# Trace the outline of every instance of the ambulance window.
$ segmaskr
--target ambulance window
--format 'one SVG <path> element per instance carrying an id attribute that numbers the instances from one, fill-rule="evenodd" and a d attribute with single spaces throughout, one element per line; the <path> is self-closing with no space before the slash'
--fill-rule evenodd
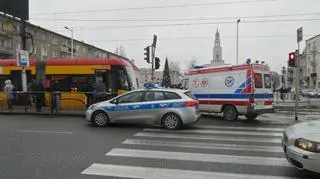
<path id="1" fill-rule="evenodd" d="M 188 89 L 189 85 L 189 80 L 188 79 L 184 79 L 182 83 L 183 90 L 184 89 Z"/>
<path id="2" fill-rule="evenodd" d="M 262 88 L 263 86 L 262 80 L 262 76 L 261 73 L 256 73 L 254 74 L 255 88 Z"/>
<path id="3" fill-rule="evenodd" d="M 270 89 L 271 87 L 271 78 L 270 74 L 264 74 L 264 82 L 265 88 L 266 88 Z"/>

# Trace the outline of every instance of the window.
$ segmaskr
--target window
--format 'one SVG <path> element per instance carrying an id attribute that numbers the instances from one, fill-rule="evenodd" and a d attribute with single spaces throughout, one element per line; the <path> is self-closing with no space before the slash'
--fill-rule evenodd
<path id="1" fill-rule="evenodd" d="M 44 34 L 42 34 L 42 41 L 46 42 L 44 41 L 46 41 L 46 35 Z"/>
<path id="2" fill-rule="evenodd" d="M 216 54 L 216 59 L 219 60 L 220 55 L 218 54 Z"/>
<path id="3" fill-rule="evenodd" d="M 262 75 L 260 73 L 256 73 L 254 74 L 255 88 L 262 88 L 263 86 L 262 79 Z"/>
<path id="4" fill-rule="evenodd" d="M 180 97 L 178 94 L 171 92 L 166 92 L 164 93 L 165 97 L 166 100 L 181 99 L 181 95 Z"/>
<path id="5" fill-rule="evenodd" d="M 118 103 L 128 103 L 141 102 L 142 100 L 142 92 L 132 92 L 134 93 L 130 93 L 126 95 L 122 96 L 118 98 L 116 99 L 118 99 Z"/>
<path id="6" fill-rule="evenodd" d="M 265 88 L 266 88 L 270 89 L 271 87 L 271 78 L 270 74 L 265 74 L 264 76 L 264 80 Z"/>
<path id="7" fill-rule="evenodd" d="M 307 47 L 308 45 L 308 51 L 312 50 L 311 49 L 311 43 L 308 43 Z"/>
<path id="8" fill-rule="evenodd" d="M 187 91 L 189 92 L 185 92 L 184 94 L 192 99 L 197 100 L 197 98 L 190 92 L 192 91 Z"/>
<path id="9" fill-rule="evenodd" d="M 164 93 L 162 92 L 157 92 L 149 91 L 151 92 L 146 92 L 145 97 L 145 101 L 156 101 L 165 100 Z"/>
<path id="10" fill-rule="evenodd" d="M 188 79 L 184 79 L 182 82 L 182 85 L 183 89 L 188 89 L 189 87 L 189 80 Z"/>
<path id="11" fill-rule="evenodd" d="M 58 39 L 54 36 L 52 36 L 52 44 L 58 44 Z"/>
<path id="12" fill-rule="evenodd" d="M 4 23 L 0 22 L 0 31 L 4 30 L 3 29 L 3 24 Z"/>

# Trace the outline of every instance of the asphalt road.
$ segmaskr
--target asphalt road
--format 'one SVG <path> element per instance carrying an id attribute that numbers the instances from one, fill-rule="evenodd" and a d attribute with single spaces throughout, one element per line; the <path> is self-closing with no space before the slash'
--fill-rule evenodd
<path id="1" fill-rule="evenodd" d="M 253 122 L 248 122 L 241 120 L 234 122 L 224 121 L 217 117 L 208 116 L 201 119 L 199 123 L 179 131 L 165 131 L 155 127 L 143 125 L 115 125 L 105 128 L 96 128 L 89 125 L 82 118 L 66 118 L 30 116 L 0 116 L 0 179 L 68 179 L 119 178 L 162 178 L 166 179 L 181 178 L 234 178 L 250 178 L 254 179 L 267 178 L 275 179 L 286 178 L 315 178 L 320 177 L 311 173 L 299 171 L 289 165 L 283 156 L 280 144 L 281 129 L 288 125 L 284 123 L 276 123 L 270 119 Z"/>

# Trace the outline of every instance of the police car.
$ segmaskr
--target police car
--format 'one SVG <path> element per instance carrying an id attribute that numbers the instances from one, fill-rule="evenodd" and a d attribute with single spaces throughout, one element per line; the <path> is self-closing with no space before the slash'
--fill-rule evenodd
<path id="1" fill-rule="evenodd" d="M 107 125 L 110 123 L 145 123 L 162 126 L 167 129 L 176 129 L 180 128 L 184 125 L 195 123 L 198 119 L 200 115 L 198 109 L 198 101 L 188 90 L 172 89 L 139 89 L 124 94 L 107 101 L 94 104 L 89 107 L 86 112 L 86 119 L 97 126 L 102 127 Z"/>

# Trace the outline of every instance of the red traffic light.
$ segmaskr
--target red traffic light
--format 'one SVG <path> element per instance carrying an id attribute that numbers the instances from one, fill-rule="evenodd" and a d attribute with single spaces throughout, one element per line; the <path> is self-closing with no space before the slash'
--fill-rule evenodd
<path id="1" fill-rule="evenodd" d="M 296 55 L 295 52 L 291 52 L 290 54 L 289 52 L 289 60 L 295 60 L 296 59 Z"/>

